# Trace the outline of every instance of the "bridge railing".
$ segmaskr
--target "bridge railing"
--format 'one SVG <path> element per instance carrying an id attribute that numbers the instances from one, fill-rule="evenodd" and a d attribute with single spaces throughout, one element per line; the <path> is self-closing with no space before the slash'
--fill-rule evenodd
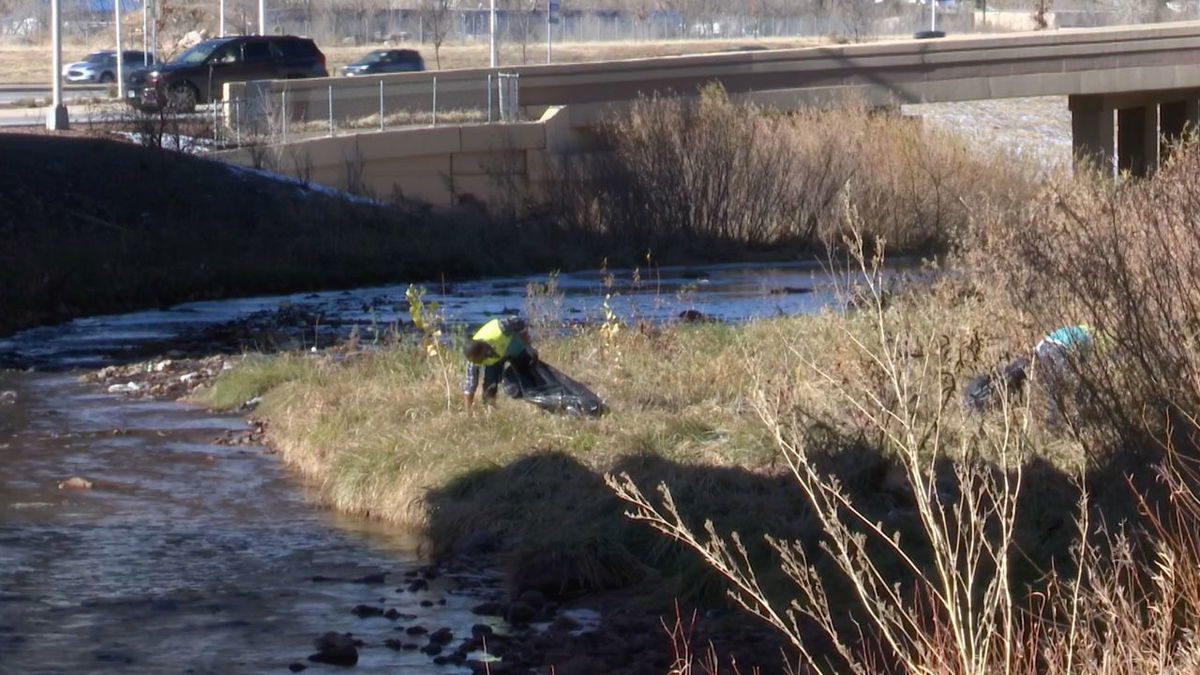
<path id="1" fill-rule="evenodd" d="M 522 121 L 520 102 L 520 74 L 506 71 L 486 72 L 444 73 L 421 78 L 378 76 L 313 80 L 259 81 L 228 85 L 225 99 L 213 104 L 210 112 L 221 143 L 227 146 L 278 142 L 350 132 L 379 131 L 413 126 Z"/>

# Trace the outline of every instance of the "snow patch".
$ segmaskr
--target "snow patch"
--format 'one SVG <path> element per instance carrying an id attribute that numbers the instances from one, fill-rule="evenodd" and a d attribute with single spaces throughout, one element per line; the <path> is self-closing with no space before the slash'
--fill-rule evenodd
<path id="1" fill-rule="evenodd" d="M 230 171 L 236 174 L 251 175 L 292 185 L 311 195 L 316 194 L 337 198 L 353 203 L 380 206 L 387 206 L 385 202 L 365 197 L 327 186 L 315 183 L 306 182 L 291 176 L 262 169 L 258 169 L 235 164 L 225 164 Z"/>

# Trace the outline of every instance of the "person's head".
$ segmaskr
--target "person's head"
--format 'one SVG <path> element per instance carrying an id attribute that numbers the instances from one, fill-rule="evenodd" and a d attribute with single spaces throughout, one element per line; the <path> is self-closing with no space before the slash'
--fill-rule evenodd
<path id="1" fill-rule="evenodd" d="M 479 340 L 471 339 L 466 344 L 463 351 L 466 358 L 470 362 L 478 364 L 490 358 L 494 358 L 496 354 L 495 350 L 486 342 Z"/>

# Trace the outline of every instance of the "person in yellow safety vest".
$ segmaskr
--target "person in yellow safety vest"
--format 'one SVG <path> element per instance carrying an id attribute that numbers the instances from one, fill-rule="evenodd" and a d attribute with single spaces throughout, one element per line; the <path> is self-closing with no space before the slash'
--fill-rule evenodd
<path id="1" fill-rule="evenodd" d="M 527 323 L 517 316 L 503 319 L 492 319 L 481 326 L 463 348 L 467 366 L 463 390 L 467 406 L 473 405 L 481 369 L 483 372 L 483 402 L 494 402 L 505 366 L 511 367 L 522 382 L 534 380 L 532 369 L 537 360 L 536 351 L 532 348 Z"/>

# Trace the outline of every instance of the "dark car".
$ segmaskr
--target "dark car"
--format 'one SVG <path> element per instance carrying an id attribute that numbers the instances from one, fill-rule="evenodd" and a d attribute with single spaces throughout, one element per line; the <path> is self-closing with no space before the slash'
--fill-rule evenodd
<path id="1" fill-rule="evenodd" d="M 224 83 L 256 80 L 327 77 L 326 58 L 311 39 L 292 36 L 237 36 L 206 40 L 186 50 L 170 61 L 146 73 L 144 86 L 129 92 L 129 104 L 147 110 L 154 110 L 169 107 L 183 111 L 192 110 L 196 104 L 222 99 Z"/>
<path id="2" fill-rule="evenodd" d="M 116 81 L 117 62 L 115 50 L 100 50 L 89 54 L 82 60 L 69 64 L 63 68 L 62 75 L 65 81 L 72 83 L 108 83 Z M 123 50 L 123 63 L 124 69 L 133 69 L 155 64 L 153 54 L 143 52 L 139 50 Z"/>
<path id="3" fill-rule="evenodd" d="M 421 71 L 425 69 L 424 62 L 419 52 L 409 49 L 388 49 L 372 51 L 361 58 L 343 67 L 342 72 L 344 76 L 353 76 L 371 74 L 405 72 Z"/>

